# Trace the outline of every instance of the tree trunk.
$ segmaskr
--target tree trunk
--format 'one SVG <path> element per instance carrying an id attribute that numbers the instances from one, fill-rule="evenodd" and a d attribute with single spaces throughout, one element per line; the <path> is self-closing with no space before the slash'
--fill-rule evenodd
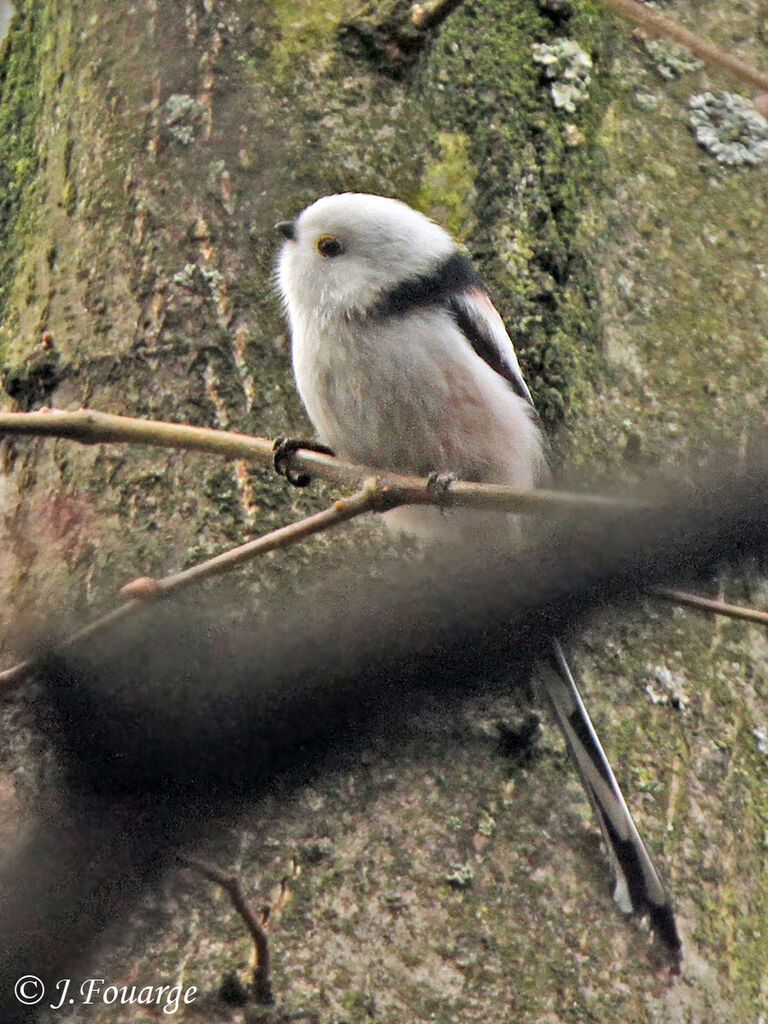
<path id="1" fill-rule="evenodd" d="M 764 169 L 725 169 L 696 147 L 684 124 L 687 96 L 722 82 L 624 38 L 592 0 L 468 0 L 441 25 L 420 35 L 403 0 L 383 0 L 362 11 L 344 0 L 144 0 L 122 5 L 93 0 L 19 0 L 0 69 L 0 358 L 8 408 L 81 407 L 273 435 L 307 432 L 290 374 L 288 342 L 270 277 L 276 247 L 271 226 L 321 194 L 350 189 L 398 196 L 439 220 L 468 245 L 510 326 L 535 398 L 564 462 L 596 478 L 645 479 L 661 464 L 675 472 L 721 437 L 750 445 L 761 428 L 767 324 Z M 292 896 L 274 930 L 274 986 L 281 1004 L 317 1010 L 323 1021 L 758 1021 L 767 1008 L 766 761 L 753 732 L 766 722 L 766 642 L 761 632 L 651 606 L 594 624 L 579 654 L 595 715 L 632 806 L 676 896 L 687 950 L 682 980 L 657 977 L 642 934 L 616 911 L 588 809 L 551 734 L 531 769 L 507 763 L 481 729 L 404 739 L 405 759 L 375 751 L 368 762 L 254 814 L 216 848 L 225 868 L 233 861 L 264 890 L 289 874 Z M 118 586 L 135 576 L 168 574 L 320 505 L 325 489 L 297 493 L 267 472 L 188 453 L 15 439 L 3 442 L 0 496 L 6 538 L 0 559 L 8 663 L 22 636 L 48 617 L 76 620 L 110 606 Z M 158 985 L 180 978 L 212 993 L 220 975 L 246 961 L 247 939 L 216 899 L 173 879 L 152 913 L 143 908 L 116 946 L 98 953 L 98 976 Z M 532 47 L 560 36 L 576 39 L 595 61 L 588 98 L 571 112 L 555 108 Z M 752 4 L 726 22 L 714 1 L 697 5 L 695 27 L 756 61 L 765 57 Z M 294 577 L 301 565 L 295 554 L 248 574 L 249 588 Z M 2 755 L 7 780 L 29 756 L 6 738 Z M 136 1008 L 92 1007 L 94 1020 L 140 1020 Z M 470 865 L 473 884 L 456 890 L 445 882 L 457 864 Z M 502 712 L 480 704 L 466 712 L 474 725 Z M 730 596 L 750 597 L 746 583 L 731 583 Z"/>

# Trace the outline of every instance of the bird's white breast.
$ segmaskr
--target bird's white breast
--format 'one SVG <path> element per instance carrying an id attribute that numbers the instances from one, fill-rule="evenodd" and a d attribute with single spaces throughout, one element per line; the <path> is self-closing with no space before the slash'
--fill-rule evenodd
<path id="1" fill-rule="evenodd" d="M 330 317 L 293 325 L 293 364 L 299 391 L 320 439 L 331 445 L 342 457 L 382 468 L 416 473 L 451 472 L 464 478 L 532 487 L 540 475 L 543 459 L 541 436 L 527 405 L 472 349 L 446 310 L 427 309 L 383 320 Z"/>

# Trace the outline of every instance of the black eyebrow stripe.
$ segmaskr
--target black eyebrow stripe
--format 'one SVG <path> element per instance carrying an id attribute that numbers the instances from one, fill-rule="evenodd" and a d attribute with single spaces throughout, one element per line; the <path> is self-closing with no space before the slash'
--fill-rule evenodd
<path id="1" fill-rule="evenodd" d="M 380 297 L 368 311 L 368 316 L 378 319 L 385 319 L 421 308 L 449 304 L 450 297 L 457 292 L 476 287 L 482 288 L 482 282 L 468 257 L 459 252 L 455 252 L 435 266 L 431 272 L 407 278 Z"/>

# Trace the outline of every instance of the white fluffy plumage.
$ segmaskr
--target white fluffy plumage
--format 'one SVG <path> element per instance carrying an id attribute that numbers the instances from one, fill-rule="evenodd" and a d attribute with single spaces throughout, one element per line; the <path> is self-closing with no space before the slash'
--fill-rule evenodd
<path id="1" fill-rule="evenodd" d="M 416 473 L 452 472 L 462 479 L 533 488 L 547 476 L 545 445 L 516 353 L 502 320 L 467 257 L 441 227 L 397 200 L 371 195 L 348 193 L 323 197 L 305 209 L 295 221 L 277 225 L 285 239 L 278 261 L 278 281 L 290 327 L 294 370 L 300 395 L 319 437 L 342 457 L 381 469 Z M 672 957 L 680 957 L 680 941 L 666 891 L 646 851 L 588 715 L 558 641 L 553 638 L 551 664 L 542 668 L 544 690 L 601 827 L 615 874 L 615 899 L 624 911 L 646 915 Z M 517 530 L 517 519 L 486 513 L 419 508 L 388 512 L 389 523 L 436 540 L 482 539 L 508 550 L 510 531 Z"/>
<path id="2" fill-rule="evenodd" d="M 378 196 L 349 193 L 321 198 L 302 212 L 280 252 L 278 280 L 291 330 L 293 363 L 298 389 L 318 436 L 341 456 L 367 465 L 423 475 L 432 472 L 452 472 L 462 479 L 534 487 L 546 472 L 543 441 L 513 347 L 500 317 L 464 255 L 444 229 L 399 201 Z M 449 536 L 464 529 L 476 531 L 480 521 L 508 530 L 497 515 L 451 515 L 432 508 L 391 513 L 388 522 L 422 534 Z M 342 250 L 331 256 L 321 254 L 317 239 L 335 239 Z M 492 351 L 506 376 L 495 370 L 476 348 Z M 467 330 L 476 332 L 477 347 L 467 338 Z"/>

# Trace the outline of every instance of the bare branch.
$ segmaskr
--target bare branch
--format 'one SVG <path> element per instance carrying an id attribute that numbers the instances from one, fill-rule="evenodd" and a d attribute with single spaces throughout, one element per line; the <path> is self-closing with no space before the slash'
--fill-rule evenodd
<path id="1" fill-rule="evenodd" d="M 62 650 L 108 629 L 141 607 L 148 601 L 168 596 L 202 580 L 223 574 L 262 554 L 281 548 L 286 548 L 308 537 L 380 507 L 383 498 L 373 477 L 361 491 L 347 499 L 338 500 L 330 507 L 291 524 L 281 527 L 262 536 L 180 572 L 161 579 L 142 578 L 132 581 L 120 593 L 129 600 L 72 634 L 57 646 Z M 28 659 L 0 672 L 0 692 L 8 692 L 21 682 L 37 664 L 36 659 Z"/>
<path id="2" fill-rule="evenodd" d="M 659 13 L 648 5 L 634 0 L 600 0 L 603 4 L 627 19 L 639 25 L 653 35 L 672 39 L 686 47 L 703 61 L 720 67 L 729 72 L 751 87 L 768 91 L 768 74 L 761 72 Z"/>
<path id="3" fill-rule="evenodd" d="M 244 922 L 253 941 L 256 960 L 253 973 L 255 1001 L 262 1004 L 274 1004 L 270 972 L 270 955 L 266 915 L 257 915 L 246 899 L 240 874 L 225 872 L 209 862 L 181 854 L 179 858 L 183 865 L 197 872 L 210 881 L 218 885 L 227 893 L 235 910 Z"/>
<path id="4" fill-rule="evenodd" d="M 143 602 L 138 600 L 130 600 L 98 618 L 89 624 L 73 633 L 59 645 L 59 649 L 65 649 L 72 646 L 76 643 L 107 630 L 141 606 Z M 38 663 L 36 658 L 30 658 L 0 672 L 0 693 L 6 693 L 12 690 L 28 676 Z"/>
<path id="5" fill-rule="evenodd" d="M 360 491 L 348 498 L 335 501 L 332 506 L 298 521 L 284 526 L 187 569 L 158 580 L 151 580 L 146 597 L 151 599 L 172 594 L 202 580 L 223 574 L 267 552 L 288 547 L 315 534 L 379 508 L 381 503 L 381 496 L 376 482 L 373 478 Z M 132 583 L 120 592 L 126 596 L 131 596 Z"/>
<path id="6" fill-rule="evenodd" d="M 675 604 L 737 620 L 768 626 L 768 613 L 747 607 L 740 606 L 669 588 L 656 588 L 650 592 L 652 596 L 657 597 Z"/>
<path id="7" fill-rule="evenodd" d="M 291 458 L 296 467 L 334 482 L 360 486 L 371 477 L 377 478 L 382 510 L 400 505 L 420 504 L 500 510 L 516 513 L 557 514 L 564 510 L 580 511 L 598 508 L 637 507 L 639 502 L 607 496 L 577 494 L 548 490 L 524 491 L 507 486 L 453 481 L 444 493 L 433 487 L 428 479 L 391 473 L 380 473 L 374 468 L 352 464 L 318 452 L 299 450 Z M 85 444 L 129 442 L 146 445 L 204 452 L 272 465 L 273 444 L 269 439 L 231 432 L 152 420 L 145 420 L 88 410 L 70 412 L 54 410 L 47 412 L 25 413 L 0 413 L 0 435 L 29 435 L 67 438 Z"/>
<path id="8" fill-rule="evenodd" d="M 253 459 L 268 463 L 272 457 L 272 442 L 266 439 L 201 427 L 128 417 L 87 409 L 72 411 L 51 409 L 37 412 L 0 412 L 0 435 L 30 435 L 68 438 L 83 444 L 130 442 L 145 445 L 202 451 L 239 459 Z"/>

